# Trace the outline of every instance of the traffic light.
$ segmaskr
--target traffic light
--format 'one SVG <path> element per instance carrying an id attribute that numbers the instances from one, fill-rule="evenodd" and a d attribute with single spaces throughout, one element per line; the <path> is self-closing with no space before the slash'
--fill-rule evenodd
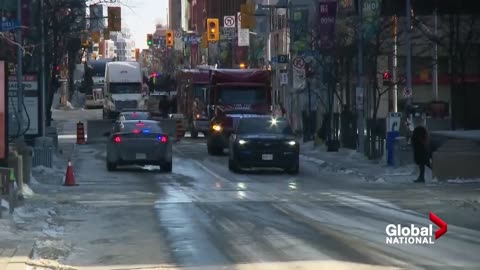
<path id="1" fill-rule="evenodd" d="M 147 44 L 148 46 L 152 46 L 153 44 L 153 34 L 147 34 Z"/>
<path id="2" fill-rule="evenodd" d="M 383 86 L 391 86 L 393 85 L 392 76 L 390 72 L 389 71 L 385 71 L 383 74 Z"/>
<path id="3" fill-rule="evenodd" d="M 173 46 L 174 42 L 174 35 L 172 30 L 167 30 L 166 33 L 166 45 L 170 47 Z"/>
<path id="4" fill-rule="evenodd" d="M 141 49 L 137 48 L 135 50 L 135 57 L 136 61 L 138 61 L 140 57 L 140 50 Z"/>
<path id="5" fill-rule="evenodd" d="M 121 7 L 108 7 L 108 30 L 111 31 L 116 32 L 120 32 L 121 30 L 122 25 L 121 24 Z"/>
<path id="6" fill-rule="evenodd" d="M 208 18 L 207 21 L 207 40 L 210 42 L 214 42 L 219 41 L 219 19 L 213 18 Z"/>

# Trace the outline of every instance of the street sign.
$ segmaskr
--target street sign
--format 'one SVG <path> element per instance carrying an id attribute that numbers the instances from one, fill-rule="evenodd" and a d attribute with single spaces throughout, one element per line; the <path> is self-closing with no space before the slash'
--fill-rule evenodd
<path id="1" fill-rule="evenodd" d="M 283 64 L 287 64 L 288 62 L 288 56 L 286 55 L 278 55 L 278 63 Z"/>
<path id="2" fill-rule="evenodd" d="M 24 92 L 24 101 L 25 107 L 23 111 L 23 124 L 20 128 L 21 133 L 23 131 L 28 127 L 25 134 L 28 135 L 39 135 L 39 118 L 40 114 L 39 109 L 40 95 L 38 77 L 36 74 L 32 75 L 24 75 L 22 83 Z M 18 130 L 18 122 L 15 122 L 16 116 L 15 118 L 17 107 L 17 85 L 16 76 L 11 76 L 8 80 L 8 107 L 10 120 L 9 127 L 9 136 L 15 136 Z"/>
<path id="3" fill-rule="evenodd" d="M 241 29 L 241 20 L 242 22 L 241 17 L 241 12 L 237 12 L 237 28 L 240 29 Z"/>
<path id="4" fill-rule="evenodd" d="M 234 38 L 235 36 L 235 29 L 233 28 L 227 28 L 223 27 L 222 29 L 221 27 L 221 39 L 224 40 L 230 40 Z"/>
<path id="5" fill-rule="evenodd" d="M 286 70 L 280 70 L 280 84 L 283 85 L 288 85 L 288 71 Z"/>
<path id="6" fill-rule="evenodd" d="M 402 114 L 401 112 L 390 112 L 387 119 L 387 132 L 392 132 L 399 131 L 401 122 Z"/>
<path id="7" fill-rule="evenodd" d="M 224 16 L 224 27 L 227 28 L 234 28 L 235 26 L 235 16 Z"/>
<path id="8" fill-rule="evenodd" d="M 298 56 L 293 59 L 293 66 L 297 69 L 304 69 L 305 67 L 305 61 L 303 57 Z"/>
<path id="9" fill-rule="evenodd" d="M 249 29 L 238 29 L 238 46 L 240 47 L 245 46 L 249 46 Z"/>

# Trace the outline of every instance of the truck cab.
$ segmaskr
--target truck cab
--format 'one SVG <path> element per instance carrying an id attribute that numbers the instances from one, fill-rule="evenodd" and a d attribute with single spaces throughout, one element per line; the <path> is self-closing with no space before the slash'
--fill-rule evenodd
<path id="1" fill-rule="evenodd" d="M 208 153 L 212 155 L 221 154 L 228 145 L 229 138 L 238 123 L 240 118 L 249 117 L 256 117 L 259 115 L 272 115 L 271 100 L 271 79 L 270 71 L 257 69 L 219 69 L 210 71 L 209 92 L 209 96 L 207 108 L 209 121 L 209 126 L 207 134 L 207 143 Z"/>
<path id="2" fill-rule="evenodd" d="M 177 73 L 177 92 L 178 94 L 177 111 L 183 115 L 184 122 L 184 126 L 186 126 L 186 130 L 190 132 L 192 138 L 197 138 L 199 133 L 204 133 L 206 136 L 209 126 L 209 120 L 207 112 L 207 104 L 209 89 L 208 85 L 209 81 L 209 69 L 191 69 L 189 70 L 182 70 Z"/>
<path id="3" fill-rule="evenodd" d="M 86 89 L 86 97 L 85 106 L 88 110 L 88 108 L 102 108 L 104 104 L 104 97 L 103 93 L 105 85 L 105 76 L 106 66 L 108 62 L 112 61 L 108 59 L 103 59 L 101 60 L 86 61 L 86 69 L 85 76 L 85 80 L 92 82 Z"/>
<path id="4" fill-rule="evenodd" d="M 105 84 L 104 89 L 105 103 L 103 109 L 103 119 L 115 119 L 122 110 L 129 109 L 144 109 L 146 97 L 142 90 L 143 90 L 143 78 L 139 63 L 135 62 L 111 62 L 106 65 Z"/>

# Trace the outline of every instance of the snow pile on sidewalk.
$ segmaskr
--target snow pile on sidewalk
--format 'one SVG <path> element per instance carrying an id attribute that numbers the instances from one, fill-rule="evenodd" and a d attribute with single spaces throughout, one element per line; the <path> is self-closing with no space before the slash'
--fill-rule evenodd
<path id="1" fill-rule="evenodd" d="M 44 184 L 50 184 L 57 185 L 62 183 L 65 172 L 66 169 L 62 169 L 54 166 L 53 168 L 49 168 L 44 166 L 37 166 L 32 168 L 32 173 L 33 177 L 37 183 Z"/>

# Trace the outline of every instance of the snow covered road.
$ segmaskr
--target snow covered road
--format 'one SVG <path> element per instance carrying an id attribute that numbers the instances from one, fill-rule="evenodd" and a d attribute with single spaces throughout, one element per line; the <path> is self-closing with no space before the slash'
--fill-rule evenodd
<path id="1" fill-rule="evenodd" d="M 310 159 L 303 157 L 299 176 L 267 171 L 232 174 L 228 169 L 226 156 L 212 157 L 207 155 L 204 139 L 185 139 L 174 147 L 174 165 L 172 174 L 160 173 L 156 167 L 132 167 L 109 173 L 105 166 L 105 151 L 103 145 L 82 145 L 75 148 L 73 161 L 78 187 L 63 187 L 53 181 L 46 181 L 33 187 L 37 194 L 34 199 L 51 208 L 44 216 L 43 231 L 37 239 L 35 256 L 69 265 L 76 269 L 246 269 L 463 269 L 480 269 L 480 222 L 478 216 L 480 186 L 476 184 L 452 185 L 381 184 L 364 181 L 354 174 L 337 173 Z M 385 228 L 389 224 L 427 226 L 432 223 L 427 216 L 431 210 L 448 223 L 448 232 L 432 245 L 387 245 Z"/>

